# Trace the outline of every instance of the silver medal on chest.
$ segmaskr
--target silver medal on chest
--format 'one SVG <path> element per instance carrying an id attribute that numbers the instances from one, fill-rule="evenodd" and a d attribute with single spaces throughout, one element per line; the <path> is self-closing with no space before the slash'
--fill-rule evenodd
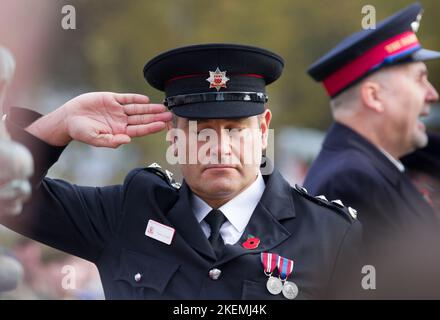
<path id="1" fill-rule="evenodd" d="M 267 289 L 271 294 L 276 295 L 281 293 L 283 288 L 282 281 L 278 278 L 271 276 L 270 276 L 268 280 L 266 285 Z"/>
<path id="2" fill-rule="evenodd" d="M 298 294 L 299 290 L 296 284 L 292 282 L 286 280 L 282 288 L 282 293 L 284 297 L 290 300 L 292 300 L 296 298 Z"/>

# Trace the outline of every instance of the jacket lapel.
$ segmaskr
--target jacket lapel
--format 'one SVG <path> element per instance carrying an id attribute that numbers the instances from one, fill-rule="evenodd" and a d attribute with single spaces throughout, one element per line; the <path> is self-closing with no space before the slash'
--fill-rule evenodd
<path id="1" fill-rule="evenodd" d="M 215 260 L 216 256 L 209 242 L 199 224 L 193 212 L 190 197 L 191 192 L 185 181 L 184 181 L 179 191 L 180 195 L 178 200 L 168 213 L 167 217 L 175 228 L 177 233 L 180 234 L 189 245 L 200 253 Z"/>
<path id="2" fill-rule="evenodd" d="M 400 193 L 402 194 L 402 198 L 412 210 L 417 217 L 418 218 L 423 219 L 427 217 L 432 218 L 435 216 L 434 210 L 433 210 L 426 200 L 424 200 L 422 195 L 419 191 L 414 185 L 406 174 L 404 174 L 399 187 Z M 430 222 L 430 220 L 424 222 Z"/>
<path id="3" fill-rule="evenodd" d="M 266 176 L 266 188 L 259 203 L 254 211 L 250 220 L 240 240 L 234 245 L 227 245 L 222 255 L 215 265 L 220 265 L 245 254 L 254 254 L 268 251 L 275 247 L 287 239 L 291 234 L 281 223 L 283 220 L 295 218 L 295 213 L 291 187 L 284 179 L 279 172 L 275 171 L 270 176 Z M 255 249 L 244 249 L 243 244 L 247 239 L 249 234 L 260 239 L 260 245 Z"/>

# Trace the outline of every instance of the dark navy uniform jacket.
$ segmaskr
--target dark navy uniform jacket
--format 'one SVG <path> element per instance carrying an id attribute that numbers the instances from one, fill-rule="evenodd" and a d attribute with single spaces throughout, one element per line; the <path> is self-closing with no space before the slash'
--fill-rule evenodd
<path id="1" fill-rule="evenodd" d="M 349 215 L 347 211 L 325 201 L 313 198 L 300 188 L 292 188 L 277 171 L 265 177 L 266 189 L 240 241 L 234 245 L 227 245 L 223 255 L 217 259 L 190 206 L 190 190 L 184 181 L 180 189 L 175 188 L 160 170 L 152 168 L 135 169 L 129 173 L 122 185 L 99 187 L 84 187 L 44 177 L 48 169 L 57 160 L 63 149 L 50 146 L 22 130 L 26 122 L 20 119 L 14 120 L 14 111 L 8 115 L 7 124 L 12 136 L 30 149 L 35 159 L 36 167 L 32 183 L 34 187 L 31 201 L 27 203 L 22 214 L 16 217 L 4 218 L 2 222 L 10 228 L 38 241 L 96 263 L 107 299 L 284 299 L 282 295 L 272 296 L 266 289 L 267 276 L 263 272 L 260 256 L 260 252 L 273 252 L 294 260 L 293 274 L 289 279 L 299 286 L 299 299 L 343 297 L 350 298 L 348 279 L 349 270 L 360 274 L 358 247 L 360 240 L 360 223 Z M 176 232 L 170 246 L 145 235 L 147 223 L 151 219 L 174 228 Z M 241 246 L 250 234 L 261 239 L 258 249 L 248 250 Z M 221 276 L 216 280 L 209 278 L 209 271 L 214 268 L 221 270 Z M 27 124 L 38 116 L 27 111 Z M 360 286 L 360 276 L 355 285 Z"/>
<path id="2" fill-rule="evenodd" d="M 408 169 L 414 171 L 424 172 L 433 176 L 440 179 L 440 132 L 433 132 L 429 134 L 429 141 L 428 145 L 424 148 L 410 154 L 402 159 L 403 162 Z"/>
<path id="3" fill-rule="evenodd" d="M 429 202 L 436 212 L 437 216 L 440 216 L 440 132 L 431 132 L 429 135 L 429 144 L 424 148 L 418 150 L 403 158 L 402 161 L 407 169 L 412 181 L 416 184 L 421 191 L 427 201 Z"/>
<path id="4" fill-rule="evenodd" d="M 310 193 L 314 195 L 323 194 L 332 198 L 339 198 L 346 205 L 356 207 L 359 219 L 362 223 L 364 238 L 367 244 L 378 242 L 391 235 L 396 235 L 400 236 L 405 227 L 413 227 L 418 224 L 427 225 L 437 221 L 433 210 L 405 173 L 400 171 L 383 153 L 364 138 L 351 129 L 339 123 L 334 123 L 328 132 L 321 151 L 309 170 L 304 185 Z"/>

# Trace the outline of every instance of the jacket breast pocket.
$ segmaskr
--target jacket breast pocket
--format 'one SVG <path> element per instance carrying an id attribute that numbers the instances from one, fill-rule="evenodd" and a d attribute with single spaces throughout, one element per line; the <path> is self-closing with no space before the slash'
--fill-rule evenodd
<path id="1" fill-rule="evenodd" d="M 176 263 L 171 263 L 152 256 L 137 252 L 122 249 L 120 259 L 120 263 L 117 271 L 114 280 L 124 283 L 124 289 L 130 291 L 123 295 L 130 299 L 158 299 L 165 298 L 163 295 L 167 286 L 175 273 L 179 269 L 180 265 Z"/>

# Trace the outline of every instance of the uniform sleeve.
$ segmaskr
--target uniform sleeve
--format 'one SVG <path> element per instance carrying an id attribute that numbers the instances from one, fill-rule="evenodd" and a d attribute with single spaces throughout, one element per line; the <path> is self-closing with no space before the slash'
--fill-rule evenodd
<path id="1" fill-rule="evenodd" d="M 35 163 L 34 174 L 31 180 L 32 188 L 32 197 L 25 205 L 21 214 L 15 217 L 8 216 L 2 218 L 2 224 L 19 233 L 50 246 L 93 262 L 97 261 L 108 243 L 116 235 L 122 204 L 122 186 L 109 186 L 100 188 L 76 186 L 64 181 L 45 178 L 47 171 L 58 159 L 65 147 L 54 147 L 49 145 L 28 133 L 23 128 L 39 117 L 36 113 L 22 109 L 14 109 L 11 117 L 9 113 L 6 122 L 9 133 L 14 140 L 25 145 L 31 152 Z"/>

